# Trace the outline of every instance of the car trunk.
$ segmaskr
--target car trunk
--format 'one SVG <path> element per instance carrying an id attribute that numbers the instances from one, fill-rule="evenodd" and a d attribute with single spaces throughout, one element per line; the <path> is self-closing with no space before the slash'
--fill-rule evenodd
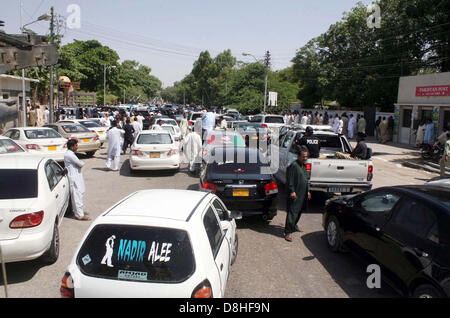
<path id="1" fill-rule="evenodd" d="M 9 228 L 10 223 L 15 218 L 21 215 L 35 212 L 39 212 L 32 209 L 33 205 L 37 199 L 19 199 L 17 200 L 0 200 L 0 240 L 8 240 L 17 239 L 20 235 L 23 229 L 13 229 Z"/>
<path id="2" fill-rule="evenodd" d="M 325 182 L 329 183 L 335 181 L 340 184 L 345 183 L 358 183 L 366 181 L 368 172 L 368 161 L 364 161 L 340 159 L 309 159 L 308 162 L 311 163 L 311 173 L 310 180 L 317 182 Z"/>

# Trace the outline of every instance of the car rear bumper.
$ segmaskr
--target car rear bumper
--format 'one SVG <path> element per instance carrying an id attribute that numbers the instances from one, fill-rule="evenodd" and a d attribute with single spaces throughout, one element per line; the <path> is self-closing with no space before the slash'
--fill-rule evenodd
<path id="1" fill-rule="evenodd" d="M 229 210 L 242 212 L 243 215 L 270 214 L 276 214 L 277 208 L 277 195 L 271 195 L 267 197 L 258 199 L 251 198 L 251 197 L 243 199 L 244 198 L 236 198 L 224 197 L 216 193 L 219 197 L 224 203 Z"/>
<path id="2" fill-rule="evenodd" d="M 49 230 L 44 230 L 38 233 L 28 234 L 23 233 L 16 239 L 8 240 L 4 240 L 0 241 L 0 245 L 2 250 L 3 259 L 5 263 L 14 262 L 26 261 L 35 259 L 39 257 L 46 252 L 50 245 L 53 233 L 52 227 L 50 227 Z"/>
<path id="3" fill-rule="evenodd" d="M 81 142 L 78 142 L 78 151 L 76 152 L 88 152 L 95 151 L 99 149 L 100 149 L 101 145 L 100 141 L 98 141 L 94 143 L 87 143 L 85 144 Z"/>
<path id="4" fill-rule="evenodd" d="M 168 158 L 164 158 L 158 159 L 154 158 L 150 159 L 151 158 L 142 159 L 137 156 L 130 156 L 130 168 L 133 170 L 155 170 L 178 169 L 180 166 L 180 159 L 179 155 L 175 155 Z"/>
<path id="5" fill-rule="evenodd" d="M 330 193 L 349 193 L 369 191 L 372 187 L 372 183 L 328 183 L 314 182 L 310 182 L 309 187 L 309 191 L 314 191 Z"/>

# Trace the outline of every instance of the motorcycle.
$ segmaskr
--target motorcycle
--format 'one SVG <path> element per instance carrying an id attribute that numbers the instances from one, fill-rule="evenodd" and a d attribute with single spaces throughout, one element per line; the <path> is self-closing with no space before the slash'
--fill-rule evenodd
<path id="1" fill-rule="evenodd" d="M 444 151 L 444 147 L 437 141 L 433 145 L 427 144 L 423 144 L 420 146 L 421 150 L 421 155 L 423 159 L 427 160 L 431 160 L 437 162 L 439 161 Z"/>

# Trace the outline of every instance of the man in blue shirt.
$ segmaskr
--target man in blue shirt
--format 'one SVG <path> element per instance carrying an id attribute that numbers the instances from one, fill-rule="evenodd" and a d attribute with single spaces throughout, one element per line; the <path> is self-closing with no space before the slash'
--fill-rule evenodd
<path id="1" fill-rule="evenodd" d="M 432 119 L 427 119 L 427 122 L 425 130 L 424 143 L 431 144 L 435 143 L 434 142 L 434 125 L 431 120 Z"/>
<path id="2" fill-rule="evenodd" d="M 208 112 L 204 114 L 201 119 L 202 121 L 202 139 L 204 140 L 206 137 L 207 133 L 213 130 L 215 126 L 216 121 L 216 117 L 214 113 L 212 112 Z"/>

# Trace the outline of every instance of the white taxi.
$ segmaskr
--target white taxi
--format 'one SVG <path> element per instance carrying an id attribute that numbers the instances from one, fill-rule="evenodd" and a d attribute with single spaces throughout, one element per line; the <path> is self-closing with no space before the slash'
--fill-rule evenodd
<path id="1" fill-rule="evenodd" d="M 59 254 L 59 227 L 68 208 L 70 195 L 68 179 L 63 169 L 54 160 L 37 156 L 0 156 L 0 245 L 5 263 L 31 260 L 39 258 L 42 262 L 50 264 L 57 261 Z"/>
<path id="2" fill-rule="evenodd" d="M 237 256 L 238 244 L 235 221 L 220 199 L 214 194 L 196 191 L 163 189 L 165 190 L 144 190 L 133 193 L 99 216 L 92 224 L 82 239 L 63 277 L 60 291 L 62 297 L 98 298 L 96 297 L 145 298 L 199 298 L 224 297 L 230 268 Z"/>
<path id="3" fill-rule="evenodd" d="M 177 144 L 172 134 L 165 130 L 147 130 L 139 133 L 131 147 L 130 160 L 130 166 L 131 170 L 169 170 L 173 169 L 178 170 L 180 167 L 180 156 Z"/>
<path id="4" fill-rule="evenodd" d="M 10 138 L 26 149 L 29 153 L 46 156 L 58 162 L 64 162 L 64 156 L 67 150 L 66 147 L 67 140 L 56 131 L 54 129 L 46 127 L 18 127 L 9 129 L 4 135 Z"/>
<path id="5" fill-rule="evenodd" d="M 72 119 L 70 120 L 61 120 L 57 122 L 60 123 L 69 123 L 80 124 L 87 128 L 92 132 L 97 134 L 99 138 L 102 147 L 107 138 L 106 133 L 109 127 L 104 127 L 102 126 L 93 119 Z"/>

